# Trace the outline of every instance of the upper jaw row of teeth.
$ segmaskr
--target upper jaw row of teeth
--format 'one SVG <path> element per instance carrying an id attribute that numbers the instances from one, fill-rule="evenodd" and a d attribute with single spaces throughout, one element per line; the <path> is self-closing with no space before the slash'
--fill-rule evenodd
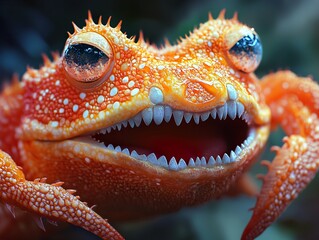
<path id="1" fill-rule="evenodd" d="M 99 131 L 104 134 L 109 133 L 113 130 L 120 130 L 124 127 L 130 126 L 131 128 L 135 127 L 139 127 L 142 121 L 148 126 L 153 120 L 155 124 L 160 125 L 163 121 L 168 122 L 173 118 L 177 127 L 181 124 L 183 120 L 188 124 L 192 119 L 197 125 L 202 121 L 206 121 L 210 117 L 214 119 L 218 118 L 221 119 L 225 119 L 229 117 L 234 120 L 236 117 L 241 118 L 250 124 L 251 119 L 248 113 L 246 112 L 243 104 L 237 101 L 229 100 L 223 105 L 215 108 L 209 111 L 202 113 L 193 113 L 187 112 L 180 110 L 175 110 L 170 107 L 171 106 L 157 105 L 145 109 L 129 120 L 125 120 L 121 122 L 110 127 L 105 128 Z"/>
<path id="2" fill-rule="evenodd" d="M 179 159 L 173 157 L 169 159 L 163 155 L 158 157 L 153 153 L 147 155 L 138 153 L 134 150 L 130 152 L 127 148 L 122 149 L 119 145 L 115 147 L 110 143 L 106 148 L 109 150 L 125 154 L 134 158 L 141 161 L 149 163 L 152 165 L 159 166 L 169 170 L 177 171 L 182 170 L 188 168 L 208 167 L 213 167 L 219 165 L 223 165 L 235 162 L 243 150 L 250 145 L 254 138 L 253 132 L 251 133 L 245 141 L 239 146 L 238 146 L 228 154 L 224 152 L 223 156 L 219 156 L 219 155 L 215 158 L 212 156 L 208 158 L 203 157 L 189 158 L 188 165 L 183 158 Z"/>

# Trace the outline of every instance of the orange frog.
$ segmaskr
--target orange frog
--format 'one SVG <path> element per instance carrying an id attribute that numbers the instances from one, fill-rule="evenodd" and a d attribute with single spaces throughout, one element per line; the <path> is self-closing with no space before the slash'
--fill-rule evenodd
<path id="1" fill-rule="evenodd" d="M 104 26 L 100 20 L 94 24 L 90 13 L 85 27 L 81 29 L 74 25 L 74 33 L 68 36 L 62 55 L 54 54 L 54 62 L 44 56 L 44 65 L 38 70 L 29 68 L 20 81 L 15 80 L 4 88 L 0 96 L 0 200 L 14 214 L 13 207 L 25 210 L 35 215 L 54 221 L 68 222 L 81 227 L 105 239 L 124 239 L 101 215 L 113 221 L 139 219 L 178 210 L 183 207 L 197 205 L 228 193 L 230 188 L 248 192 L 250 188 L 245 173 L 254 162 L 265 146 L 271 128 L 280 125 L 287 134 L 282 147 L 273 147 L 277 155 L 272 162 L 264 162 L 268 167 L 268 173 L 262 178 L 264 182 L 251 218 L 241 239 L 253 239 L 263 232 L 285 209 L 288 205 L 315 176 L 319 163 L 319 86 L 309 78 L 301 78 L 286 70 L 267 75 L 259 81 L 254 73 L 262 58 L 262 46 L 256 31 L 238 21 L 236 15 L 231 19 L 225 19 L 223 10 L 216 20 L 209 16 L 209 20 L 176 45 L 167 44 L 161 49 L 148 44 L 141 37 L 137 42 L 120 31 L 120 24 L 112 29 L 110 21 Z M 18 226 L 19 216 L 15 219 L 1 210 L 0 236 L 6 236 L 14 223 Z M 87 203 L 98 206 L 93 211 Z M 75 189 L 80 198 L 74 195 Z"/>

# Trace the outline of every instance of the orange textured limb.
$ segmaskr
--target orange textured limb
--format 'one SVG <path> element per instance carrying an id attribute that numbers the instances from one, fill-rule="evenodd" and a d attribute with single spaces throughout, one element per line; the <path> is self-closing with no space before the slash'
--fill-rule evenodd
<path id="1" fill-rule="evenodd" d="M 0 151 L 0 198 L 1 202 L 24 209 L 36 214 L 53 220 L 64 221 L 81 227 L 97 235 L 103 239 L 123 239 L 108 223 L 84 203 L 79 200 L 78 197 L 74 196 L 68 191 L 59 186 L 47 184 L 39 180 L 31 181 L 26 181 L 24 175 L 11 158 L 4 152 Z"/>
<path id="2" fill-rule="evenodd" d="M 284 143 L 281 149 L 277 149 L 275 158 L 269 166 L 269 171 L 264 177 L 264 183 L 260 194 L 257 200 L 252 217 L 243 234 L 242 239 L 253 239 L 266 229 L 276 219 L 307 185 L 314 178 L 319 166 L 319 121 L 317 113 L 318 109 L 319 91 L 319 87 L 310 78 L 300 78 L 289 72 L 277 72 L 279 73 L 269 75 L 263 79 L 262 84 L 265 91 L 266 100 L 271 108 L 272 114 L 272 122 L 282 126 L 288 136 L 283 139 Z"/>

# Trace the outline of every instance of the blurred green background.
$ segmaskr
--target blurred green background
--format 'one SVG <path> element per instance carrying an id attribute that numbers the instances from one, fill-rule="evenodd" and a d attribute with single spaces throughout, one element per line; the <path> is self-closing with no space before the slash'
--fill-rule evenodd
<path id="1" fill-rule="evenodd" d="M 270 72 L 280 69 L 289 69 L 302 76 L 311 75 L 315 79 L 319 79 L 319 0 L 243 0 L 237 1 L 215 0 L 145 0 L 63 1 L 59 0 L 53 1 L 32 0 L 28 1 L 8 1 L 0 0 L 0 9 L 1 35 L 0 40 L 0 80 L 9 79 L 13 73 L 17 73 L 21 76 L 25 70 L 27 65 L 36 68 L 42 63 L 41 54 L 57 50 L 61 52 L 67 37 L 66 31 L 74 32 L 70 21 L 75 22 L 80 27 L 84 25 L 84 20 L 87 16 L 87 9 L 91 10 L 95 20 L 101 14 L 106 22 L 107 17 L 112 16 L 112 25 L 115 26 L 119 20 L 123 20 L 122 29 L 128 36 L 137 35 L 143 30 L 145 38 L 151 42 L 160 45 L 166 36 L 173 44 L 179 36 L 183 36 L 201 23 L 206 21 L 209 11 L 216 17 L 222 8 L 227 8 L 226 16 L 230 18 L 236 10 L 239 15 L 239 20 L 256 29 L 263 43 L 264 53 L 262 62 L 256 73 L 260 77 Z M 235 198 L 224 198 L 218 201 L 213 201 L 202 206 L 189 209 L 185 209 L 173 214 L 138 223 L 118 225 L 118 229 L 129 239 L 169 239 L 184 240 L 193 239 L 204 240 L 208 239 L 225 240 L 239 239 L 251 213 L 247 210 L 254 205 L 255 199 L 242 196 Z M 297 200 L 288 209 L 259 239 L 319 239 L 319 193 L 317 189 L 319 185 L 317 177 Z M 80 229 L 70 228 L 63 232 L 53 236 L 49 239 L 98 239 Z M 273 145 L 281 145 L 282 132 L 278 131 L 271 135 L 268 148 Z M 258 163 L 252 170 L 252 174 L 266 172 Z M 267 150 L 261 159 L 270 159 L 274 156 Z"/>

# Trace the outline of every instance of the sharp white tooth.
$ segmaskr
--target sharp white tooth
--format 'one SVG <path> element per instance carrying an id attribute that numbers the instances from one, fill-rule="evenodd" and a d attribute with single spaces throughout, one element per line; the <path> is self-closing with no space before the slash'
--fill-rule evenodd
<path id="1" fill-rule="evenodd" d="M 184 113 L 183 115 L 183 111 L 178 110 L 174 110 L 176 111 L 173 111 L 173 114 L 174 120 L 177 126 L 179 126 L 181 124 L 183 117 Z"/>
<path id="2" fill-rule="evenodd" d="M 122 154 L 123 153 L 127 155 L 130 155 L 130 153 L 128 149 L 126 148 L 122 150 Z"/>
<path id="3" fill-rule="evenodd" d="M 147 126 L 152 122 L 153 118 L 153 109 L 151 108 L 147 108 L 143 110 L 142 113 L 142 117 L 145 124 Z"/>
<path id="4" fill-rule="evenodd" d="M 111 126 L 112 129 L 115 130 L 116 130 L 116 125 Z"/>
<path id="5" fill-rule="evenodd" d="M 130 126 L 132 127 L 130 128 L 134 128 L 135 124 L 133 119 L 129 119 L 128 121 Z"/>
<path id="6" fill-rule="evenodd" d="M 237 110 L 236 111 L 236 106 L 237 106 L 235 101 L 228 101 L 227 104 L 227 109 L 229 117 L 233 120 L 236 118 Z"/>
<path id="7" fill-rule="evenodd" d="M 237 156 L 241 153 L 242 150 L 238 145 L 235 150 L 235 152 Z"/>
<path id="8" fill-rule="evenodd" d="M 121 123 L 118 123 L 116 126 L 118 131 L 120 131 L 122 127 Z"/>
<path id="9" fill-rule="evenodd" d="M 147 161 L 147 156 L 144 154 L 140 155 L 139 154 L 138 159 L 142 161 Z"/>
<path id="10" fill-rule="evenodd" d="M 172 116 L 172 108 L 168 106 L 165 106 L 164 109 L 164 120 L 167 122 L 169 122 Z"/>
<path id="11" fill-rule="evenodd" d="M 245 110 L 244 106 L 241 102 L 237 102 L 237 116 L 240 117 L 241 117 Z"/>
<path id="12" fill-rule="evenodd" d="M 242 150 L 243 149 L 246 147 L 244 143 L 242 143 L 241 146 Z"/>
<path id="13" fill-rule="evenodd" d="M 185 163 L 184 159 L 180 159 L 179 164 L 178 162 L 178 166 L 179 170 L 182 170 L 186 168 L 187 166 L 186 161 Z"/>
<path id="14" fill-rule="evenodd" d="M 244 140 L 243 144 L 246 146 L 249 146 L 249 144 L 247 140 L 248 139 Z"/>
<path id="15" fill-rule="evenodd" d="M 128 124 L 128 121 L 123 121 L 122 123 L 123 127 L 125 127 L 126 128 Z"/>
<path id="16" fill-rule="evenodd" d="M 185 114 L 184 112 L 184 118 L 186 123 L 189 123 L 191 119 L 193 114 L 191 113 L 186 112 Z"/>
<path id="17" fill-rule="evenodd" d="M 164 116 L 164 106 L 163 106 L 157 105 L 159 106 L 154 106 L 154 114 L 153 112 L 154 118 L 154 122 L 158 125 L 160 125 L 162 123 Z"/>
<path id="18" fill-rule="evenodd" d="M 236 160 L 237 156 L 234 151 L 231 151 L 230 154 L 230 162 L 234 162 Z"/>
<path id="19" fill-rule="evenodd" d="M 228 110 L 226 109 L 228 109 L 227 104 L 228 103 L 224 104 L 224 108 L 223 119 L 225 120 L 226 119 L 228 114 Z"/>
<path id="20" fill-rule="evenodd" d="M 228 94 L 229 99 L 232 100 L 236 100 L 238 97 L 237 91 L 235 89 L 233 85 L 229 84 L 226 85 L 226 86 Z"/>
<path id="21" fill-rule="evenodd" d="M 210 112 L 205 112 L 207 113 L 204 113 L 200 115 L 201 121 L 205 121 L 209 118 Z"/>
<path id="22" fill-rule="evenodd" d="M 112 129 L 113 128 L 109 127 L 106 129 L 109 134 L 112 130 Z"/>
<path id="23" fill-rule="evenodd" d="M 195 167 L 196 166 L 193 158 L 190 158 L 188 165 L 190 167 Z"/>
<path id="24" fill-rule="evenodd" d="M 221 157 L 218 155 L 216 158 L 216 163 L 218 164 L 222 164 L 223 163 Z"/>
<path id="25" fill-rule="evenodd" d="M 160 166 L 167 168 L 168 168 L 168 165 L 167 160 L 165 156 L 160 156 L 162 157 L 158 158 L 158 162 Z"/>
<path id="26" fill-rule="evenodd" d="M 137 127 L 139 127 L 142 121 L 142 115 L 140 114 L 136 115 L 134 118 L 134 122 Z"/>
<path id="27" fill-rule="evenodd" d="M 158 163 L 156 155 L 153 153 L 149 154 L 147 157 L 147 161 L 148 161 L 153 164 L 156 165 L 158 165 Z"/>
<path id="28" fill-rule="evenodd" d="M 201 166 L 201 161 L 199 157 L 197 157 L 195 163 L 196 166 Z"/>
<path id="29" fill-rule="evenodd" d="M 207 164 L 206 159 L 207 158 L 203 157 L 201 159 L 201 166 L 206 166 Z"/>
<path id="30" fill-rule="evenodd" d="M 212 108 L 211 115 L 213 119 L 216 119 L 216 115 L 217 111 L 215 107 L 213 110 Z"/>
<path id="31" fill-rule="evenodd" d="M 170 161 L 169 160 L 169 165 L 168 166 L 170 170 L 178 170 L 178 167 L 175 157 L 172 157 Z"/>
<path id="32" fill-rule="evenodd" d="M 136 158 L 134 159 L 138 159 L 139 155 L 134 149 L 131 153 L 131 157 Z"/>
<path id="33" fill-rule="evenodd" d="M 114 150 L 117 152 L 121 152 L 121 147 L 120 146 L 116 146 Z"/>
<path id="34" fill-rule="evenodd" d="M 106 147 L 109 149 L 113 151 L 114 151 L 114 146 L 111 144 L 110 144 Z"/>
<path id="35" fill-rule="evenodd" d="M 217 108 L 217 113 L 218 117 L 220 120 L 223 119 L 224 111 L 224 106 L 221 106 Z"/>
<path id="36" fill-rule="evenodd" d="M 196 124 L 199 124 L 199 121 L 200 115 L 196 113 L 193 115 L 194 121 Z"/>
<path id="37" fill-rule="evenodd" d="M 230 158 L 227 153 L 224 153 L 223 158 L 222 159 L 223 163 L 230 163 Z"/>
<path id="38" fill-rule="evenodd" d="M 102 129 L 99 131 L 99 133 L 104 135 L 105 133 L 106 135 L 106 128 Z"/>
<path id="39" fill-rule="evenodd" d="M 213 166 L 217 163 L 216 162 L 213 156 L 212 155 L 209 159 L 209 160 L 207 164 L 209 166 Z"/>

